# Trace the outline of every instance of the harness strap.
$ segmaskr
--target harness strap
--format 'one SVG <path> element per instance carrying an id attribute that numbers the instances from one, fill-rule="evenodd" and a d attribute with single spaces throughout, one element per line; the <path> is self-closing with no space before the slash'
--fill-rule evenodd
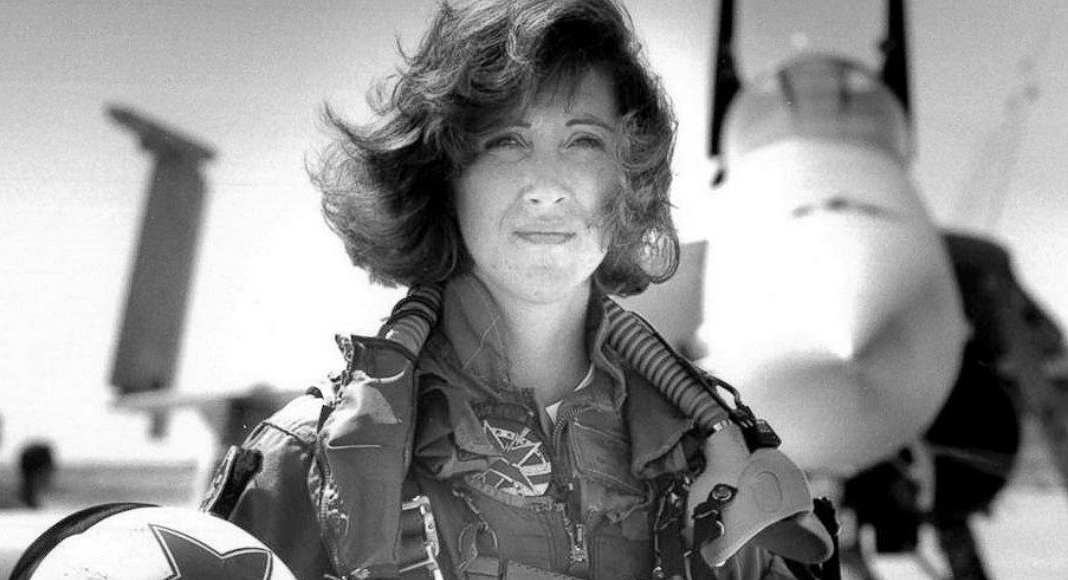
<path id="1" fill-rule="evenodd" d="M 658 487 L 660 498 L 653 530 L 655 565 L 652 575 L 658 580 L 682 580 L 687 579 L 716 580 L 717 574 L 703 559 L 687 546 L 682 534 L 690 485 L 689 478 L 665 476 L 666 484 L 662 481 Z M 699 546 L 724 534 L 721 511 L 735 496 L 737 489 L 725 484 L 718 484 L 711 490 L 708 499 L 695 507 L 692 545 Z M 800 580 L 807 580 L 808 577 L 799 577 Z"/>
<path id="2" fill-rule="evenodd" d="M 401 537 L 400 562 L 399 569 L 401 575 L 424 568 L 434 580 L 445 580 L 437 560 L 441 547 L 436 522 L 430 507 L 429 497 L 421 494 L 403 504 L 400 525 Z"/>
<path id="3" fill-rule="evenodd" d="M 720 483 L 714 486 L 706 500 L 695 507 L 693 515 L 694 520 L 692 546 L 701 546 L 722 536 L 726 532 L 722 519 L 723 508 L 733 500 L 738 490 L 732 486 Z M 715 580 L 718 576 L 701 555 L 690 549 L 686 554 L 685 562 L 688 566 L 690 578 L 704 580 Z"/>
<path id="4" fill-rule="evenodd" d="M 457 566 L 457 572 L 466 575 L 469 580 L 493 579 L 500 578 L 504 572 L 499 557 L 498 539 L 495 532 L 489 525 L 472 499 L 465 490 L 451 485 L 450 490 L 453 495 L 461 500 L 474 520 L 470 522 L 461 530 L 458 545 L 461 560 Z M 488 554 L 479 547 L 479 537 L 486 537 L 492 545 L 492 554 Z"/>
<path id="5" fill-rule="evenodd" d="M 657 479 L 656 486 L 659 499 L 653 527 L 654 567 L 652 576 L 657 580 L 682 580 L 686 578 L 685 563 L 688 551 L 682 534 L 683 530 L 687 496 L 690 483 L 687 476 L 665 475 Z"/>
<path id="6" fill-rule="evenodd" d="M 718 483 L 711 490 L 707 499 L 695 507 L 693 515 L 694 523 L 694 545 L 703 545 L 720 537 L 725 533 L 722 515 L 723 510 L 734 498 L 738 490 L 734 487 L 723 483 Z"/>

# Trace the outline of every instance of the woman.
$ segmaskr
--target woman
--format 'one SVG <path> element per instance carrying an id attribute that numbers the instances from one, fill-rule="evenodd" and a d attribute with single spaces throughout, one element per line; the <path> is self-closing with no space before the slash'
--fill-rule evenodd
<path id="1" fill-rule="evenodd" d="M 404 389 L 393 385 L 407 366 L 388 361 L 388 347 L 370 338 L 343 342 L 349 370 L 334 381 L 344 395 L 326 420 L 287 422 L 288 410 L 258 428 L 244 447 L 263 451 L 263 465 L 228 515 L 278 552 L 300 578 L 394 576 L 406 560 L 394 543 L 396 522 L 378 508 L 397 504 L 380 498 L 400 490 L 430 498 L 421 521 L 434 526 L 442 545 L 429 567 L 450 578 L 649 578 L 681 567 L 664 560 L 652 539 L 659 496 L 656 482 L 685 473 L 705 435 L 609 345 L 605 294 L 630 295 L 671 276 L 677 266 L 678 244 L 667 201 L 675 120 L 657 80 L 648 70 L 624 11 L 610 0 L 508 0 L 457 8 L 444 3 L 418 49 L 377 103 L 377 121 L 357 127 L 327 115 L 341 137 L 315 173 L 328 223 L 343 240 L 353 263 L 384 284 L 443 287 L 438 308 L 436 290 L 418 301 L 439 317 L 424 344 L 414 346 L 417 404 L 403 401 Z M 718 572 L 721 577 L 777 577 L 788 575 L 781 560 L 760 548 L 746 547 Z"/>

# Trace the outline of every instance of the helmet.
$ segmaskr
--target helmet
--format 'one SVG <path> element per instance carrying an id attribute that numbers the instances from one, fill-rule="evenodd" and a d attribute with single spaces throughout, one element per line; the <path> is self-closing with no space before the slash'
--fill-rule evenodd
<path id="1" fill-rule="evenodd" d="M 29 546 L 15 565 L 10 580 L 48 580 L 64 578 L 104 580 L 295 580 L 294 576 L 280 559 L 249 533 L 220 518 L 188 508 L 162 507 L 136 503 L 115 503 L 91 507 L 72 514 L 49 528 Z"/>

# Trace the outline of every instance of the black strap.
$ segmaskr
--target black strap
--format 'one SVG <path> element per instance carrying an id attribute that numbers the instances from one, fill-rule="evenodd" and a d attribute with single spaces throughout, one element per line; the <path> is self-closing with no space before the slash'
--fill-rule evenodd
<path id="1" fill-rule="evenodd" d="M 250 481 L 260 469 L 262 462 L 262 455 L 260 451 L 246 449 L 236 445 L 230 447 L 218 466 L 211 482 L 209 491 L 200 505 L 200 510 L 222 518 L 227 519 L 235 507 L 242 493 Z"/>
<path id="2" fill-rule="evenodd" d="M 738 491 L 735 487 L 722 483 L 717 483 L 709 493 L 708 499 L 695 507 L 693 516 L 694 522 L 694 534 L 693 545 L 699 546 L 715 540 L 722 536 L 725 532 L 722 515 L 723 508 L 733 500 Z"/>
<path id="3" fill-rule="evenodd" d="M 839 543 L 838 539 L 840 528 L 832 502 L 826 496 L 814 499 L 814 512 L 820 522 L 828 532 L 832 540 L 833 551 L 831 557 L 820 565 L 821 576 L 822 580 L 841 580 L 841 572 Z"/>
<path id="4" fill-rule="evenodd" d="M 684 476 L 673 474 L 665 474 L 656 479 L 654 483 L 658 498 L 657 509 L 653 525 L 654 561 L 653 577 L 659 580 L 666 580 L 686 577 L 685 563 L 687 550 L 682 534 L 689 483 Z"/>
<path id="5" fill-rule="evenodd" d="M 689 557 L 690 571 L 693 578 L 704 580 L 717 578 L 715 573 L 699 552 L 700 547 L 721 537 L 725 532 L 722 515 L 724 507 L 732 501 L 738 492 L 737 488 L 724 483 L 717 483 L 710 491 L 706 500 L 694 508 L 693 518 L 694 522 L 693 538 L 692 543 L 693 547 Z"/>

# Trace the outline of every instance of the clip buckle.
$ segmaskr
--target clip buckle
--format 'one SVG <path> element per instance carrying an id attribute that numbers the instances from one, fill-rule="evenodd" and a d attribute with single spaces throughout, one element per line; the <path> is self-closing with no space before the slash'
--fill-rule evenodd
<path id="1" fill-rule="evenodd" d="M 440 551 L 440 541 L 437 531 L 436 521 L 431 510 L 429 498 L 425 495 L 421 494 L 402 503 L 402 511 L 417 510 L 422 522 L 422 540 L 425 557 L 413 563 L 400 567 L 401 574 L 425 567 L 435 580 L 445 580 L 436 559 Z"/>

